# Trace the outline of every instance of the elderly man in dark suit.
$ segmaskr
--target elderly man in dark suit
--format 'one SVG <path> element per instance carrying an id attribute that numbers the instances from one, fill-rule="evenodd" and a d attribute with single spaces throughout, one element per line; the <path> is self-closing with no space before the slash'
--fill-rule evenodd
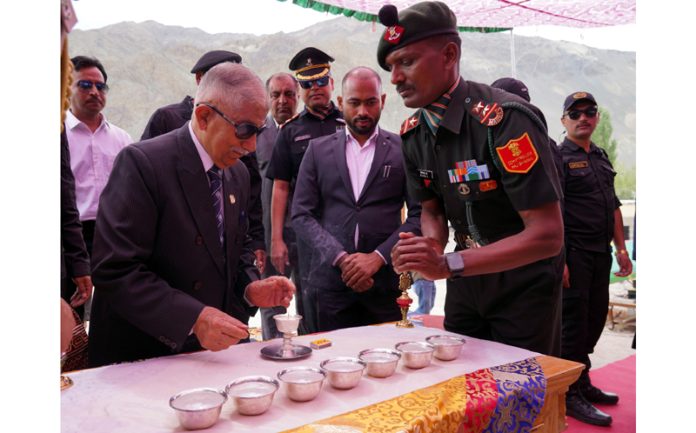
<path id="1" fill-rule="evenodd" d="M 407 197 L 399 137 L 377 127 L 386 95 L 382 93 L 380 77 L 376 72 L 366 67 L 358 67 L 348 72 L 342 81 L 342 95 L 338 99 L 348 129 L 311 141 L 300 167 L 292 209 L 292 219 L 297 235 L 313 247 L 311 271 L 307 283 L 315 287 L 319 330 L 324 331 L 400 319 L 400 311 L 395 300 L 399 296 L 398 279 L 390 264 L 390 251 L 397 241 L 400 232 L 419 231 L 420 205 Z M 407 220 L 402 223 L 402 211 L 405 201 L 409 207 Z"/>
<path id="2" fill-rule="evenodd" d="M 260 280 L 247 234 L 250 180 L 248 170 L 237 160 L 243 155 L 254 151 L 256 135 L 262 127 L 269 107 L 261 80 L 244 66 L 225 62 L 210 69 L 202 79 L 196 94 L 192 120 L 177 130 L 133 145 L 117 156 L 112 173 L 101 199 L 93 257 L 93 279 L 96 287 L 90 336 L 89 358 L 92 366 L 153 357 L 201 349 L 222 350 L 248 337 L 247 321 L 257 307 L 288 306 L 295 288 L 285 276 Z"/>

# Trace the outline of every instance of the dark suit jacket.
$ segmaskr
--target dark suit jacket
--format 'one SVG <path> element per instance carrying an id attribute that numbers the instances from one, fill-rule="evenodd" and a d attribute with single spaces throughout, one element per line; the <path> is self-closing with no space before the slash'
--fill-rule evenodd
<path id="1" fill-rule="evenodd" d="M 340 277 L 340 270 L 331 264 L 341 251 L 370 253 L 377 249 L 386 260 L 388 265 L 381 268 L 374 277 L 374 287 L 398 287 L 398 277 L 392 269 L 390 251 L 398 240 L 398 233 L 408 231 L 420 234 L 420 204 L 408 197 L 402 159 L 400 138 L 394 134 L 380 129 L 376 145 L 374 159 L 365 184 L 356 203 L 345 158 L 346 132 L 342 130 L 334 134 L 312 140 L 303 158 L 297 180 L 292 211 L 292 221 L 297 235 L 313 247 L 311 272 L 308 281 L 310 285 L 331 290 L 344 290 L 345 286 Z M 401 213 L 405 201 L 408 206 L 408 216 L 402 224 Z M 357 249 L 354 240 L 356 225 L 360 225 Z"/>
<path id="2" fill-rule="evenodd" d="M 201 348 L 194 334 L 189 334 L 198 315 L 205 305 L 220 309 L 246 323 L 255 310 L 243 301 L 243 293 L 249 283 L 259 278 L 247 235 L 248 223 L 249 175 L 244 165 L 238 163 L 225 170 L 223 192 L 226 238 L 226 255 L 222 249 L 218 237 L 211 195 L 206 174 L 189 132 L 188 125 L 177 130 L 124 148 L 117 157 L 109 180 L 102 194 L 97 219 L 93 256 L 93 280 L 96 288 L 92 308 L 89 349 L 91 366 L 158 356 Z"/>
<path id="3" fill-rule="evenodd" d="M 90 264 L 89 257 L 83 237 L 81 224 L 75 198 L 75 181 L 71 168 L 69 147 L 65 130 L 61 134 L 61 288 L 67 278 L 86 276 L 90 274 Z"/>
<path id="4" fill-rule="evenodd" d="M 194 98 L 187 96 L 180 102 L 158 108 L 152 115 L 148 122 L 142 135 L 141 140 L 153 138 L 179 128 L 191 120 L 194 106 Z M 248 212 L 250 222 L 249 235 L 252 241 L 251 248 L 255 250 L 265 250 L 264 231 L 262 218 L 263 214 L 261 199 L 261 178 L 255 151 L 239 159 L 244 163 L 249 172 L 251 180 L 250 205 Z"/>

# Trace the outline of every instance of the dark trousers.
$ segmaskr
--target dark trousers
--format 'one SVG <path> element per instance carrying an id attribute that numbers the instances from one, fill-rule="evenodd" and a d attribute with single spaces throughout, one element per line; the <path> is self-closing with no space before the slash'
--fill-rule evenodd
<path id="1" fill-rule="evenodd" d="M 568 248 L 566 260 L 570 276 L 570 287 L 563 289 L 562 349 L 561 354 L 562 358 L 584 363 L 586 368 L 578 382 L 589 381 L 587 374 L 592 366 L 589 356 L 601 336 L 606 320 L 609 298 L 609 283 L 612 260 L 610 252 L 596 252 L 583 250 L 575 248 Z"/>
<path id="2" fill-rule="evenodd" d="M 317 288 L 308 283 L 310 273 L 312 264 L 312 247 L 301 239 L 296 239 L 298 258 L 297 265 L 301 289 L 298 287 L 296 298 L 296 306 L 298 314 L 303 316 L 300 326 L 300 335 L 315 333 L 318 332 L 317 303 Z"/>
<path id="3" fill-rule="evenodd" d="M 395 287 L 391 288 L 375 287 L 365 292 L 357 293 L 347 287 L 343 286 L 341 291 L 334 287 L 330 288 L 321 288 L 315 291 L 317 302 L 317 310 L 318 331 L 322 332 L 345 328 L 369 325 L 400 320 L 402 315 L 396 301 L 401 292 Z"/>
<path id="4" fill-rule="evenodd" d="M 498 342 L 554 356 L 560 355 L 561 320 L 561 289 L 564 254 L 562 253 L 555 257 L 545 259 L 508 271 L 448 280 L 445 304 L 445 315 L 444 326 L 446 330 L 469 336 Z"/>
<path id="5" fill-rule="evenodd" d="M 81 221 L 83 237 L 89 257 L 91 258 L 95 227 L 95 221 L 93 220 Z M 75 284 L 69 276 L 61 281 L 61 296 L 65 301 L 69 303 L 71 297 L 75 292 L 77 288 Z M 90 303 L 91 299 L 89 299 L 86 303 L 74 309 L 82 321 L 89 320 L 89 313 L 85 307 Z"/>

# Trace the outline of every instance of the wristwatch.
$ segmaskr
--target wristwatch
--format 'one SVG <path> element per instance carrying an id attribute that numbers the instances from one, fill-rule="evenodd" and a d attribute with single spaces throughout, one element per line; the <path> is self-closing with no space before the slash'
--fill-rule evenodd
<path id="1" fill-rule="evenodd" d="M 445 254 L 445 259 L 447 267 L 451 274 L 452 278 L 462 277 L 465 267 L 463 258 L 459 252 L 453 252 Z"/>

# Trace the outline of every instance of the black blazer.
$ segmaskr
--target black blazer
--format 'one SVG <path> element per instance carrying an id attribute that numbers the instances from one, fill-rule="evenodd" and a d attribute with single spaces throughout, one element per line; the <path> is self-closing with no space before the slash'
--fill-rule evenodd
<path id="1" fill-rule="evenodd" d="M 90 329 L 90 365 L 97 365 L 159 356 L 201 348 L 194 334 L 189 335 L 196 319 L 205 305 L 212 306 L 224 311 L 245 323 L 255 311 L 243 299 L 244 290 L 249 283 L 260 278 L 253 263 L 254 257 L 249 245 L 248 228 L 249 174 L 243 163 L 237 163 L 224 171 L 223 194 L 226 235 L 226 256 L 219 242 L 208 180 L 186 124 L 180 129 L 124 148 L 117 157 L 108 182 L 100 198 L 93 252 L 93 279 L 95 286 Z"/>
<path id="2" fill-rule="evenodd" d="M 398 285 L 397 277 L 391 266 L 391 250 L 398 240 L 398 233 L 409 231 L 420 235 L 420 204 L 408 197 L 399 136 L 380 129 L 377 139 L 374 158 L 365 184 L 357 202 L 355 199 L 345 158 L 346 132 L 342 130 L 331 135 L 311 140 L 300 167 L 296 185 L 292 210 L 292 221 L 297 235 L 313 247 L 309 285 L 339 290 L 345 287 L 340 277 L 340 270 L 331 265 L 340 251 L 369 253 L 378 250 L 386 260 L 387 266 L 382 267 L 374 277 L 376 287 L 383 286 L 390 287 Z M 401 213 L 404 203 L 409 207 L 406 220 L 402 223 Z M 356 225 L 359 225 L 359 237 L 356 249 L 354 237 Z"/>

